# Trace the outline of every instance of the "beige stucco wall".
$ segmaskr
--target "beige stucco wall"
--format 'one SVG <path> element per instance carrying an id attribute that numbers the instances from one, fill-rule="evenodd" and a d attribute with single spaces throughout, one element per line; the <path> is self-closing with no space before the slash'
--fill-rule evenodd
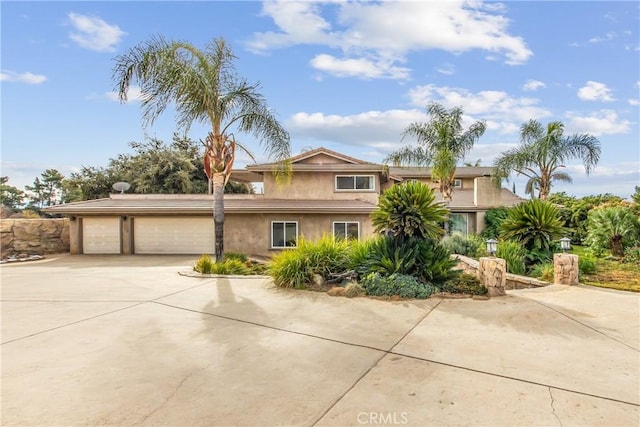
<path id="1" fill-rule="evenodd" d="M 319 239 L 324 233 L 332 234 L 333 222 L 347 221 L 351 222 L 356 221 L 360 222 L 360 239 L 365 239 L 374 235 L 373 228 L 368 214 L 345 215 L 335 214 L 225 214 L 225 251 L 241 252 L 254 255 L 270 256 L 281 251 L 277 249 L 270 249 L 271 221 L 298 221 L 298 235 L 311 240 Z"/>
<path id="2" fill-rule="evenodd" d="M 264 191 L 265 197 L 276 199 L 312 199 L 345 200 L 363 199 L 377 204 L 380 185 L 380 174 L 371 174 L 365 173 L 357 175 L 374 175 L 375 179 L 375 189 L 372 191 L 335 191 L 335 175 L 350 175 L 348 174 L 337 174 L 333 172 L 310 172 L 306 173 L 294 173 L 289 183 L 277 185 L 273 174 L 264 174 Z"/>
<path id="3" fill-rule="evenodd" d="M 489 177 L 475 177 L 474 192 L 474 201 L 476 206 L 491 207 L 501 206 L 501 189 L 497 187 Z"/>

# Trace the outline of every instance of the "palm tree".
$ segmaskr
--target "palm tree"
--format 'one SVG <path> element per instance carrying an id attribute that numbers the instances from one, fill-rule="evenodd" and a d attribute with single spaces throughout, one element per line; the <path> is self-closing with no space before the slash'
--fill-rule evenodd
<path id="1" fill-rule="evenodd" d="M 613 206 L 600 209 L 595 209 L 590 212 L 588 218 L 588 231 L 586 241 L 587 244 L 598 253 L 602 252 L 602 248 L 608 248 L 614 256 L 624 256 L 624 247 L 637 243 L 640 236 L 640 219 L 633 213 L 631 209 L 620 206 Z"/>
<path id="2" fill-rule="evenodd" d="M 290 165 L 286 160 L 290 155 L 289 135 L 277 120 L 275 114 L 269 109 L 263 96 L 258 92 L 259 83 L 250 84 L 236 74 L 232 61 L 236 58 L 223 39 L 215 39 L 202 50 L 187 42 L 166 40 L 159 35 L 132 48 L 126 54 L 117 56 L 113 74 L 120 100 L 126 103 L 128 90 L 133 82 L 140 84 L 143 125 L 150 125 L 171 103 L 175 107 L 178 127 L 188 131 L 193 122 L 206 123 L 212 127 L 205 140 L 205 167 L 213 185 L 215 240 L 215 251 L 216 261 L 223 260 L 224 187 L 229 178 L 235 157 L 236 148 L 248 151 L 236 140 L 233 130 L 250 134 L 259 139 L 270 159 L 279 162 L 279 177 L 290 174 Z"/>
<path id="3" fill-rule="evenodd" d="M 572 182 L 572 178 L 566 173 L 559 170 L 565 167 L 564 163 L 570 159 L 578 159 L 582 161 L 587 175 L 597 165 L 600 155 L 600 143 L 595 137 L 589 134 L 577 134 L 567 137 L 563 136 L 564 126 L 559 120 L 549 123 L 545 129 L 541 123 L 534 119 L 522 125 L 520 132 L 521 142 L 519 146 L 500 155 L 494 162 L 494 170 L 493 174 L 496 184 L 500 185 L 504 179 L 508 179 L 512 172 L 528 177 L 525 189 L 525 194 L 529 194 L 533 197 L 535 190 L 538 190 L 538 198 L 545 201 L 550 192 L 553 181 Z"/>
<path id="4" fill-rule="evenodd" d="M 478 139 L 484 134 L 486 127 L 485 121 L 478 121 L 472 124 L 467 131 L 463 131 L 462 122 L 463 110 L 459 107 L 447 110 L 441 105 L 434 102 L 426 108 L 431 120 L 427 123 L 416 122 L 411 124 L 404 130 L 403 137 L 409 136 L 417 138 L 418 146 L 406 146 L 386 157 L 384 161 L 397 166 L 432 166 L 432 179 L 439 182 L 439 190 L 445 201 L 450 202 L 452 198 L 454 186 L 454 178 L 458 162 L 463 160 Z"/>

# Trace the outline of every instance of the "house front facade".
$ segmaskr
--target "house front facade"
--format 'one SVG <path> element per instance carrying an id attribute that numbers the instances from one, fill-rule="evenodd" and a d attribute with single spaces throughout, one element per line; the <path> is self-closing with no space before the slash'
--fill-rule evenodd
<path id="1" fill-rule="evenodd" d="M 261 194 L 225 194 L 224 250 L 254 255 L 269 256 L 283 249 L 294 247 L 300 237 L 313 240 L 327 234 L 340 238 L 363 239 L 375 235 L 369 214 L 376 209 L 379 196 L 389 187 L 411 180 L 418 180 L 435 187 L 428 169 L 393 167 L 367 162 L 320 147 L 291 158 L 293 173 L 288 183 L 278 185 L 273 174 L 275 164 L 256 164 L 232 172 L 231 180 L 261 185 Z M 70 253 L 75 254 L 201 254 L 214 252 L 213 201 L 211 195 L 197 194 L 170 195 L 112 194 L 109 198 L 78 202 L 50 207 L 46 211 L 53 214 L 62 214 L 70 218 Z M 451 230 L 466 233 L 480 232 L 484 223 L 484 213 L 491 207 L 510 206 L 522 200 L 508 190 L 496 188 L 491 181 L 489 168 L 468 168 L 460 167 L 453 199 L 449 205 Z"/>

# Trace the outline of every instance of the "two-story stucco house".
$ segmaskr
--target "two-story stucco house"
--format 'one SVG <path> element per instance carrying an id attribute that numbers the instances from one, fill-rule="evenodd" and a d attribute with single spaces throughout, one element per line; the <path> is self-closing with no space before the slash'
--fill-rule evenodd
<path id="1" fill-rule="evenodd" d="M 251 165 L 242 170 L 233 170 L 231 180 L 261 184 L 262 194 L 225 194 L 224 250 L 267 256 L 279 250 L 294 246 L 300 236 L 313 240 L 325 234 L 361 239 L 374 235 L 369 215 L 376 207 L 379 196 L 385 189 L 408 180 L 419 180 L 435 187 L 426 168 L 389 167 L 356 159 L 324 148 L 318 148 L 291 158 L 293 174 L 289 183 L 278 185 L 272 173 L 275 164 Z M 71 203 L 48 208 L 46 212 L 67 215 L 70 219 L 71 254 L 191 254 L 214 253 L 213 201 L 211 195 L 167 195 L 113 194 L 110 198 Z M 466 233 L 482 230 L 484 214 L 491 207 L 510 206 L 522 200 L 508 190 L 495 188 L 490 179 L 490 168 L 480 167 L 469 168 L 459 167 L 453 199 L 449 206 L 451 230 Z"/>

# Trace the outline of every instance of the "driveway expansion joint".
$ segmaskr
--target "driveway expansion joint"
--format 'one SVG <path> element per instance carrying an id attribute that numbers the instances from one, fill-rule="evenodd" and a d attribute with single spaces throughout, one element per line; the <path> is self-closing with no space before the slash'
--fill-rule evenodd
<path id="1" fill-rule="evenodd" d="M 584 327 L 604 336 L 625 346 L 637 352 L 640 352 L 640 349 L 634 347 L 614 337 L 609 335 L 602 331 L 590 325 L 584 323 L 573 317 L 535 299 L 530 299 L 530 300 L 563 316 L 579 324 Z"/>

